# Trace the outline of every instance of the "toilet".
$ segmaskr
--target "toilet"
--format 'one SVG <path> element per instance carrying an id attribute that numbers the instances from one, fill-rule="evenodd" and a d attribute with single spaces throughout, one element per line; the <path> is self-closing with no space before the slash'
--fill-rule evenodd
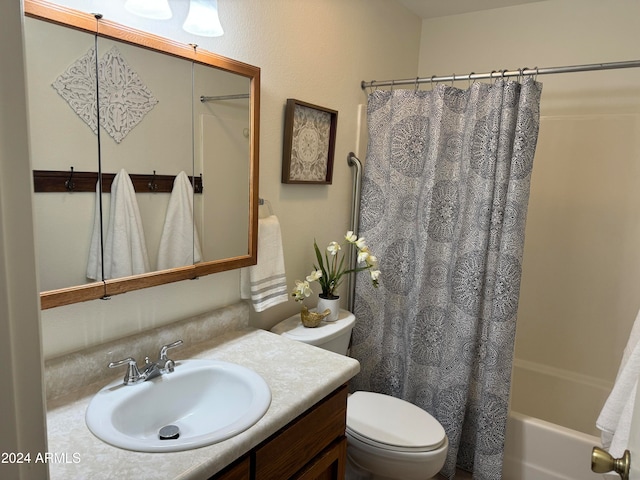
<path id="1" fill-rule="evenodd" d="M 349 396 L 347 402 L 347 480 L 427 480 L 433 478 L 444 465 L 448 447 L 448 441 L 444 429 L 437 420 L 424 410 L 406 401 L 387 395 L 371 392 L 357 391 Z M 270 330 L 274 333 L 346 356 L 352 330 L 355 323 L 355 315 L 342 309 L 336 322 L 323 322 L 317 328 L 306 328 L 301 323 L 299 313 L 281 322 Z"/>

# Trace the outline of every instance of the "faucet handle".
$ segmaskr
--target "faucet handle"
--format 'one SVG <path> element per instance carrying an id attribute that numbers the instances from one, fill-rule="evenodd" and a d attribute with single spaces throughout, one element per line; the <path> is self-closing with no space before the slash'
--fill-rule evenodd
<path id="1" fill-rule="evenodd" d="M 126 365 L 128 366 L 127 371 L 125 374 L 123 383 L 126 385 L 131 385 L 136 383 L 140 380 L 141 376 L 140 372 L 137 366 L 137 362 L 131 357 L 130 357 L 114 362 L 110 362 L 108 365 L 109 368 L 115 368 Z"/>
<path id="2" fill-rule="evenodd" d="M 167 352 L 169 349 L 177 347 L 183 344 L 183 340 L 178 340 L 174 342 L 163 346 L 162 346 L 160 350 L 159 357 L 159 362 L 166 361 L 170 359 L 167 357 Z"/>

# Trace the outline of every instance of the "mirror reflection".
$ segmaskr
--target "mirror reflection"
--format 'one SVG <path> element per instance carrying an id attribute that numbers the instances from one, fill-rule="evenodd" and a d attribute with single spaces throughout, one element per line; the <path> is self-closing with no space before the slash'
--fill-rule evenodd
<path id="1" fill-rule="evenodd" d="M 257 224 L 257 153 L 259 85 L 259 68 L 132 30 L 101 18 L 99 37 L 92 32 L 98 21 L 92 16 L 61 7 L 50 12 L 47 4 L 38 0 L 25 0 L 25 34 L 32 161 L 34 170 L 34 204 L 42 304 L 46 308 L 255 264 Z"/>
<path id="2" fill-rule="evenodd" d="M 58 180 L 63 183 L 69 179 L 71 166 L 78 172 L 98 172 L 98 146 L 96 135 L 82 118 L 71 111 L 68 104 L 53 86 L 57 78 L 79 59 L 86 59 L 82 75 L 95 75 L 95 63 L 86 55 L 94 49 L 94 37 L 90 34 L 26 17 L 24 26 L 27 69 L 27 87 L 29 102 L 30 149 L 33 169 L 67 171 L 69 176 Z M 43 290 L 51 290 L 89 282 L 86 275 L 95 211 L 95 186 L 96 176 L 92 184 L 92 192 L 50 193 L 35 194 L 33 200 L 40 284 Z M 48 44 L 55 48 L 45 48 Z M 79 180 L 77 176 L 70 181 Z"/>
<path id="3" fill-rule="evenodd" d="M 186 199 L 178 191 L 177 215 L 169 218 L 173 241 L 167 248 L 167 237 L 163 240 L 164 249 L 160 250 L 161 239 L 172 193 L 160 191 L 157 180 L 163 175 L 174 177 L 182 172 L 192 178 L 193 172 L 192 83 L 192 62 L 110 39 L 98 38 L 100 105 L 100 160 L 103 173 L 114 173 L 151 176 L 150 180 L 131 196 L 127 195 L 126 179 L 118 177 L 119 183 L 114 186 L 106 181 L 104 190 L 111 192 L 103 198 L 102 216 L 105 280 L 193 264 L 193 212 L 187 203 L 192 203 L 193 190 Z M 133 215 L 137 207 L 139 213 L 136 220 Z M 121 217 L 130 218 L 126 222 Z"/>
<path id="4" fill-rule="evenodd" d="M 195 111 L 196 139 L 196 171 L 201 172 L 207 183 L 202 195 L 196 198 L 196 226 L 202 240 L 203 256 L 206 261 L 248 254 L 247 233 L 249 227 L 248 216 L 244 222 L 239 220 L 238 212 L 249 212 L 249 189 L 250 105 L 250 79 L 239 79 L 237 75 L 195 64 L 194 69 Z"/>

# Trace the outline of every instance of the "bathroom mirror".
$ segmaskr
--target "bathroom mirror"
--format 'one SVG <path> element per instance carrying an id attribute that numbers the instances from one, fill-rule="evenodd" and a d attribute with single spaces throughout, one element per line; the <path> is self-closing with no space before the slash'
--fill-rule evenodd
<path id="1" fill-rule="evenodd" d="M 26 49 L 32 159 L 34 171 L 34 208 L 41 289 L 41 307 L 45 309 L 256 264 L 257 254 L 258 161 L 260 68 L 119 25 L 108 20 L 39 0 L 24 0 Z M 99 69 L 105 54 L 114 53 L 116 65 L 125 60 L 157 101 L 129 131 L 109 132 L 101 117 L 100 139 L 82 119 L 82 108 L 73 107 L 51 86 L 57 77 L 73 66 L 90 70 L 92 62 L 81 59 L 96 47 Z M 121 167 L 127 170 L 134 183 L 148 249 L 151 271 L 137 275 L 93 281 L 85 277 L 92 231 L 101 223 L 106 230 L 111 180 Z M 173 179 L 182 170 L 195 186 L 193 234 L 198 238 L 201 253 L 187 265 L 157 270 L 158 249 Z M 103 173 L 102 218 L 94 225 L 94 214 L 98 200 L 95 190 L 99 170 Z M 43 172 L 47 175 L 45 189 L 35 177 Z M 160 190 L 146 189 L 152 183 L 161 185 Z M 70 182 L 76 187 L 71 191 L 63 186 Z"/>

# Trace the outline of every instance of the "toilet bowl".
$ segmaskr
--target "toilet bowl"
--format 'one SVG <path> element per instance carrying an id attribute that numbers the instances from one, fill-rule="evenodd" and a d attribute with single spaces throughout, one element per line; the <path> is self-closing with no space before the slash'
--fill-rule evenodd
<path id="1" fill-rule="evenodd" d="M 444 464 L 448 447 L 448 441 L 443 428 L 436 419 L 420 408 L 406 401 L 386 395 L 369 392 L 357 391 L 348 397 L 346 434 L 348 443 L 348 459 L 358 470 L 371 473 L 370 479 L 411 480 L 423 480 L 430 479 L 438 473 Z"/>
<path id="2" fill-rule="evenodd" d="M 349 396 L 347 402 L 347 480 L 428 480 L 437 474 L 445 463 L 448 446 L 448 440 L 444 430 L 437 420 L 424 410 L 406 401 L 388 395 L 358 391 Z M 323 322 L 317 328 L 307 328 L 302 325 L 299 313 L 274 326 L 271 331 L 295 340 L 346 355 L 350 337 L 355 321 L 355 315 L 342 309 L 336 322 Z"/>

